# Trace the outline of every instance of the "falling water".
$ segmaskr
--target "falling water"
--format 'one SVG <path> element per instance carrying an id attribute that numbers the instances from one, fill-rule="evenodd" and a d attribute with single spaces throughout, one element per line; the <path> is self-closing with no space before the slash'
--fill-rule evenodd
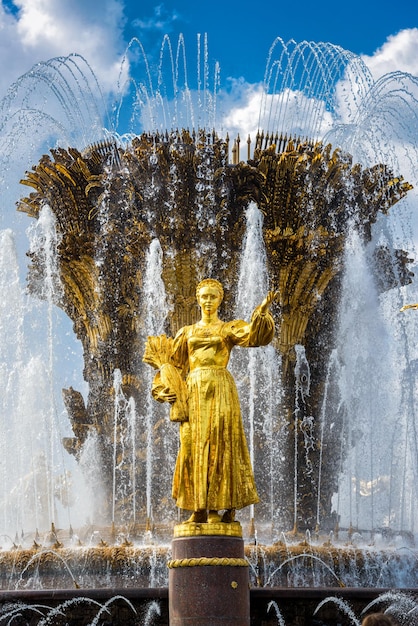
<path id="1" fill-rule="evenodd" d="M 20 221 L 14 210 L 14 202 L 22 193 L 19 182 L 25 169 L 36 163 L 41 155 L 58 146 L 67 147 L 71 145 L 78 146 L 82 149 L 87 145 L 104 139 L 106 133 L 104 128 L 113 128 L 108 118 L 102 93 L 92 69 L 84 58 L 76 54 L 72 54 L 66 57 L 57 57 L 35 65 L 11 85 L 6 95 L 0 102 L 0 131 L 2 139 L 0 147 L 0 186 L 2 190 L 2 208 L 0 219 L 3 228 L 11 226 L 14 230 L 20 252 L 26 249 L 27 241 L 23 230 L 28 226 Z"/>
<path id="2" fill-rule="evenodd" d="M 163 255 L 159 241 L 155 238 L 151 243 L 147 256 L 144 283 L 144 316 L 145 322 L 144 327 L 149 335 L 159 335 L 163 333 L 168 310 L 165 288 L 162 278 Z M 148 392 L 145 404 L 145 414 L 144 419 L 146 427 L 146 506 L 147 520 L 150 521 L 152 517 L 152 498 L 153 482 L 155 478 L 155 434 L 154 430 L 157 411 L 156 403 Z M 151 391 L 152 381 L 155 373 L 148 367 L 145 373 L 146 387 Z"/>
<path id="3" fill-rule="evenodd" d="M 396 480 L 392 470 L 396 461 L 396 449 L 404 428 L 403 419 L 399 414 L 398 395 L 393 393 L 400 383 L 396 378 L 397 369 L 392 361 L 393 357 L 384 320 L 381 315 L 376 291 L 368 270 L 367 253 L 354 231 L 347 243 L 345 269 L 340 318 L 340 342 L 338 350 L 341 361 L 341 371 L 340 386 L 346 411 L 346 424 L 344 436 L 349 446 L 345 470 L 341 479 L 340 501 L 344 494 L 351 505 L 347 508 L 343 505 L 338 512 L 342 517 L 343 526 L 352 523 L 357 528 L 373 528 L 385 526 L 397 527 L 401 520 L 397 517 L 398 505 L 394 500 L 396 492 L 400 492 L 401 485 L 391 484 Z M 393 415 L 399 415 L 395 421 Z M 350 518 L 345 517 L 349 511 Z"/>
<path id="4" fill-rule="evenodd" d="M 131 503 L 123 508 L 126 518 L 135 523 L 136 519 L 136 456 L 137 452 L 136 439 L 136 410 L 134 398 L 126 398 L 122 389 L 122 379 L 121 372 L 117 369 L 114 373 L 114 391 L 115 395 L 114 408 L 113 467 L 113 491 L 112 514 L 112 524 L 116 521 L 115 511 L 118 502 L 122 501 Z M 128 474 L 125 470 L 125 466 L 129 468 Z"/>
<path id="5" fill-rule="evenodd" d="M 84 522 L 90 513 L 90 498 L 85 499 L 85 485 L 79 468 L 64 452 L 60 438 L 68 428 L 67 417 L 62 415 L 61 390 L 70 360 L 74 357 L 75 369 L 80 370 L 79 348 L 73 340 L 72 346 L 65 345 L 68 322 L 59 315 L 55 306 L 60 287 L 53 269 L 54 236 L 49 209 L 45 207 L 40 216 L 39 223 L 26 234 L 15 211 L 12 198 L 20 196 L 19 182 L 25 167 L 29 168 L 52 145 L 85 144 L 103 137 L 104 106 L 97 81 L 87 62 L 76 54 L 39 63 L 14 83 L 0 104 L 0 129 L 2 136 L 0 151 L 0 185 L 2 189 L 2 223 L 13 227 L 16 251 L 12 251 L 11 233 L 5 230 L 1 236 L 2 255 L 10 248 L 2 266 L 3 293 L 7 294 L 8 309 L 1 318 L 2 350 L 1 360 L 2 392 L 1 432 L 4 451 L 1 466 L 5 476 L 2 486 L 1 502 L 5 529 L 12 533 L 22 529 L 46 528 L 59 516 L 68 527 L 71 503 L 76 504 L 70 515 L 74 523 Z M 38 285 L 45 302 L 40 303 L 28 297 L 19 277 L 22 272 L 17 260 L 27 248 L 27 237 L 32 239 L 31 248 L 41 255 L 45 244 L 47 274 L 45 285 Z M 65 427 L 60 423 L 63 416 L 65 420 Z"/>
<path id="6" fill-rule="evenodd" d="M 161 609 L 160 605 L 157 601 L 153 601 L 149 603 L 150 604 L 146 607 L 146 611 L 144 617 L 144 626 L 151 626 L 154 622 L 154 617 L 162 615 L 161 614 Z"/>
<path id="7" fill-rule="evenodd" d="M 37 64 L 15 82 L 10 88 L 0 104 L 0 132 L 9 138 L 10 143 L 2 148 L 1 152 L 16 148 L 16 143 L 22 142 L 22 136 L 33 123 L 43 132 L 46 128 L 49 133 L 56 133 L 64 140 L 71 144 L 80 140 L 85 145 L 97 139 L 103 132 L 103 124 L 106 114 L 106 110 L 102 94 L 96 78 L 87 61 L 79 55 L 72 54 L 66 57 L 58 57 Z M 36 140 L 35 134 L 30 140 Z"/>
<path id="8" fill-rule="evenodd" d="M 18 488 L 16 483 L 19 479 L 18 467 L 21 462 L 20 446 L 18 444 L 22 420 L 17 420 L 14 428 L 10 417 L 16 415 L 16 403 L 18 399 L 15 394 L 16 387 L 22 384 L 24 352 L 24 309 L 25 303 L 19 279 L 19 269 L 16 250 L 12 230 L 1 231 L 0 240 L 0 285 L 3 294 L 7 292 L 8 297 L 1 300 L 0 350 L 1 358 L 0 372 L 2 393 L 1 398 L 2 409 L 1 414 L 1 453 L 0 457 L 1 471 L 1 504 L 3 530 L 13 531 L 21 527 L 22 523 L 19 502 L 15 502 L 14 515 L 10 509 L 13 488 Z M 10 451 L 14 457 L 14 463 L 10 462 Z M 25 467 L 25 472 L 20 475 L 24 476 L 29 469 Z M 11 471 L 14 467 L 15 473 Z"/>
<path id="9" fill-rule="evenodd" d="M 41 286 L 40 297 L 46 301 L 47 305 L 47 357 L 46 370 L 47 396 L 50 400 L 50 404 L 44 416 L 44 430 L 47 440 L 45 452 L 46 488 L 49 492 L 48 497 L 48 516 L 51 523 L 55 523 L 55 514 L 53 480 L 54 467 L 58 464 L 55 458 L 55 454 L 62 451 L 60 440 L 62 439 L 56 414 L 56 407 L 54 401 L 55 393 L 53 376 L 55 371 L 54 362 L 54 339 L 53 316 L 54 306 L 61 296 L 61 287 L 59 278 L 57 258 L 57 247 L 58 243 L 54 217 L 49 207 L 45 206 L 42 210 L 39 218 L 31 231 L 31 243 L 30 250 L 32 254 L 41 254 L 43 258 L 43 265 L 45 272 Z"/>
<path id="10" fill-rule="evenodd" d="M 262 495 L 260 499 L 264 506 L 258 504 L 257 521 L 275 524 L 276 513 L 274 505 L 278 463 L 278 435 L 277 412 L 280 399 L 279 374 L 279 365 L 276 353 L 271 346 L 247 350 L 236 350 L 232 360 L 232 369 L 237 381 L 244 423 L 248 433 L 248 441 L 251 460 L 255 473 L 257 488 Z M 262 229 L 263 217 L 256 204 L 251 202 L 246 212 L 246 230 L 241 258 L 236 301 L 236 316 L 249 321 L 254 310 L 265 298 L 269 289 Z M 254 505 L 250 511 L 251 519 L 254 519 Z"/>
<path id="11" fill-rule="evenodd" d="M 353 611 L 347 602 L 346 602 L 340 598 L 336 597 L 329 597 L 319 603 L 315 610 L 315 616 L 324 605 L 330 602 L 335 603 L 344 614 L 350 619 L 350 623 L 354 626 L 361 626 L 359 621 L 356 617 Z"/>
<path id="12" fill-rule="evenodd" d="M 300 345 L 295 345 L 296 362 L 295 365 L 295 399 L 294 422 L 294 459 L 293 463 L 294 469 L 294 529 L 297 530 L 298 514 L 298 500 L 301 495 L 299 491 L 298 472 L 298 468 L 301 461 L 306 464 L 306 472 L 312 475 L 313 469 L 309 456 L 309 451 L 313 449 L 314 443 L 311 433 L 313 424 L 313 416 L 306 416 L 301 420 L 301 403 L 305 404 L 305 399 L 309 396 L 310 386 L 310 372 L 308 360 L 307 360 L 304 346 Z M 304 448 L 305 456 L 303 460 L 299 459 L 298 440 L 298 435 L 299 431 L 303 433 Z"/>
<path id="13" fill-rule="evenodd" d="M 135 38 L 130 41 L 122 62 L 113 127 L 120 132 L 120 128 L 126 125 L 128 119 L 128 133 L 138 133 L 139 129 L 164 132 L 175 128 L 188 128 L 192 129 L 203 128 L 212 129 L 217 127 L 217 94 L 220 83 L 220 67 L 218 62 L 214 62 L 214 68 L 210 67 L 207 35 L 197 35 L 196 52 L 196 84 L 191 86 L 184 37 L 180 33 L 175 48 L 169 36 L 165 35 L 162 42 L 154 82 L 148 58 L 141 41 Z M 134 82 L 131 77 L 126 78 L 125 66 L 129 60 L 130 69 L 135 71 L 137 78 Z"/>
<path id="14" fill-rule="evenodd" d="M 33 531 L 37 528 L 45 531 L 54 521 L 67 524 L 88 517 L 90 509 L 86 501 L 81 504 L 84 494 L 84 485 L 79 468 L 64 453 L 61 441 L 64 429 L 56 400 L 56 382 L 53 373 L 57 371 L 56 338 L 57 325 L 55 302 L 61 291 L 55 269 L 54 257 L 56 245 L 51 211 L 46 206 L 35 228 L 30 230 L 31 251 L 41 249 L 46 258 L 46 280 L 43 284 L 43 296 L 47 302 L 39 303 L 28 299 L 20 282 L 17 255 L 11 231 L 2 231 L 0 239 L 0 279 L 6 296 L 0 327 L 2 394 L 1 428 L 4 435 L 2 439 L 1 470 L 3 476 L 1 497 L 3 528 L 12 535 L 18 531 Z M 74 517 L 72 486 L 74 482 L 78 483 L 78 492 L 75 498 L 78 512 Z"/>
<path id="15" fill-rule="evenodd" d="M 321 42 L 285 42 L 278 36 L 271 46 L 267 60 L 264 78 L 264 90 L 260 107 L 259 128 L 271 133 L 285 133 L 319 139 L 335 124 L 334 115 L 340 113 L 339 102 L 350 97 L 351 116 L 355 113 L 373 81 L 369 70 L 358 56 L 333 44 Z"/>
<path id="16" fill-rule="evenodd" d="M 278 626 L 286 626 L 285 621 L 276 602 L 274 601 L 270 601 L 267 607 L 267 615 L 273 608 L 274 610 L 277 618 L 277 622 Z"/>
<path id="17" fill-rule="evenodd" d="M 321 519 L 320 509 L 321 491 L 321 485 L 323 464 L 325 451 L 324 450 L 324 435 L 326 428 L 333 428 L 333 424 L 327 424 L 328 406 L 333 401 L 332 392 L 332 382 L 335 375 L 335 370 L 339 369 L 338 364 L 337 351 L 333 350 L 330 357 L 327 369 L 323 398 L 320 416 L 320 436 L 319 440 L 320 448 L 319 467 L 317 468 L 318 476 L 317 515 L 316 520 L 317 528 L 320 529 Z"/>

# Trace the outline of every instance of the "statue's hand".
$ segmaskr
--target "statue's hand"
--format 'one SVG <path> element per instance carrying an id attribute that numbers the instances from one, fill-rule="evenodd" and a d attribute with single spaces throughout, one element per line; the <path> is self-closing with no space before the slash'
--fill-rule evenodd
<path id="1" fill-rule="evenodd" d="M 260 311 L 263 315 L 264 314 L 269 310 L 271 303 L 278 297 L 279 293 L 278 291 L 269 291 L 267 295 L 263 301 L 260 306 Z"/>
<path id="2" fill-rule="evenodd" d="M 174 403 L 176 401 L 177 397 L 176 393 L 171 389 L 161 380 L 161 375 L 158 371 L 154 378 L 151 391 L 153 398 L 159 402 L 163 403 L 164 402 Z"/>

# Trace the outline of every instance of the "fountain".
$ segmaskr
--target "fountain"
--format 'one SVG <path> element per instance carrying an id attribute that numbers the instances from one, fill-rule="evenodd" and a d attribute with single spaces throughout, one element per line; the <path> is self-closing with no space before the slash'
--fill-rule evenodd
<path id="1" fill-rule="evenodd" d="M 68 132 L 65 144 L 39 148 L 44 154 L 21 181 L 33 191 L 18 201 L 18 211 L 34 218 L 29 255 L 29 306 L 21 290 L 11 231 L 3 232 L 2 282 L 14 288 L 3 314 L 4 429 L 11 452 L 24 442 L 34 453 L 16 456 L 4 449 L 2 500 L 6 551 L 2 554 L 3 588 L 105 587 L 165 587 L 167 547 L 175 523 L 183 520 L 170 500 L 170 484 L 178 446 L 176 425 L 169 423 L 166 410 L 149 397 L 152 374 L 142 361 L 147 335 L 174 334 L 180 327 L 197 321 L 194 287 L 205 275 L 219 278 L 227 289 L 222 311 L 246 318 L 268 288 L 280 291 L 273 309 L 277 329 L 275 343 L 256 354 L 239 354 L 231 364 L 239 390 L 260 503 L 241 512 L 252 585 L 264 591 L 279 587 L 414 587 L 418 578 L 414 542 L 416 450 L 414 411 L 415 363 L 412 314 L 398 313 L 413 278 L 410 235 L 401 231 L 393 215 L 408 211 L 413 181 L 414 127 L 408 140 L 401 132 L 405 111 L 416 118 L 416 79 L 399 75 L 386 77 L 375 85 L 356 56 L 328 44 L 285 44 L 277 39 L 268 57 L 257 135 L 247 140 L 246 159 L 242 160 L 239 136 L 233 141 L 216 133 L 218 66 L 212 91 L 206 83 L 193 94 L 185 78 L 183 110 L 177 99 L 152 86 L 149 71 L 135 93 L 145 131 L 130 136 L 98 132 L 100 103 L 94 81 L 83 96 L 88 106 L 75 105 L 91 70 L 77 56 L 38 66 L 29 78 L 59 78 L 50 83 L 64 110 L 63 118 L 30 112 L 64 134 L 65 127 L 80 129 L 80 144 Z M 58 306 L 72 322 L 84 363 L 81 391 L 70 383 L 62 392 L 71 431 L 57 418 L 54 317 Z M 45 303 L 45 354 L 28 356 L 24 331 L 37 335 L 37 322 L 27 331 L 27 310 L 37 299 Z M 3 104 L 2 126 L 8 151 L 26 110 L 15 112 L 17 92 L 28 89 L 23 76 Z M 10 433 L 10 414 L 14 415 L 18 431 Z M 398 141 L 402 148 L 391 155 L 388 147 Z M 123 117 L 123 104 L 116 108 L 118 119 Z M 164 39 L 163 52 L 172 49 Z"/>

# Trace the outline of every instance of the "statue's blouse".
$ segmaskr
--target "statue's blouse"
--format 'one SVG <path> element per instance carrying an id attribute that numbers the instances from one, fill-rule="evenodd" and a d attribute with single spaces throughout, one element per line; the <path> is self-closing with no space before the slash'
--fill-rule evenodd
<path id="1" fill-rule="evenodd" d="M 187 372 L 203 367 L 226 367 L 229 361 L 230 353 L 235 344 L 244 347 L 253 347 L 267 345 L 272 340 L 274 332 L 274 322 L 271 313 L 261 314 L 259 306 L 254 312 L 250 323 L 239 320 L 228 322 L 219 321 L 215 324 L 205 325 L 200 322 L 196 324 L 183 327 L 178 333 L 174 341 L 173 360 L 174 364 Z"/>

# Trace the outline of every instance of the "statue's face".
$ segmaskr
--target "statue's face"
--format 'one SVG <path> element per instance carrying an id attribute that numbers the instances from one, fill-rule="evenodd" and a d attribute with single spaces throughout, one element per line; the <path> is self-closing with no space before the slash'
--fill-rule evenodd
<path id="1" fill-rule="evenodd" d="M 221 295 L 216 287 L 205 285 L 200 289 L 198 293 L 197 300 L 203 312 L 211 314 L 217 310 L 221 303 L 222 299 Z"/>

